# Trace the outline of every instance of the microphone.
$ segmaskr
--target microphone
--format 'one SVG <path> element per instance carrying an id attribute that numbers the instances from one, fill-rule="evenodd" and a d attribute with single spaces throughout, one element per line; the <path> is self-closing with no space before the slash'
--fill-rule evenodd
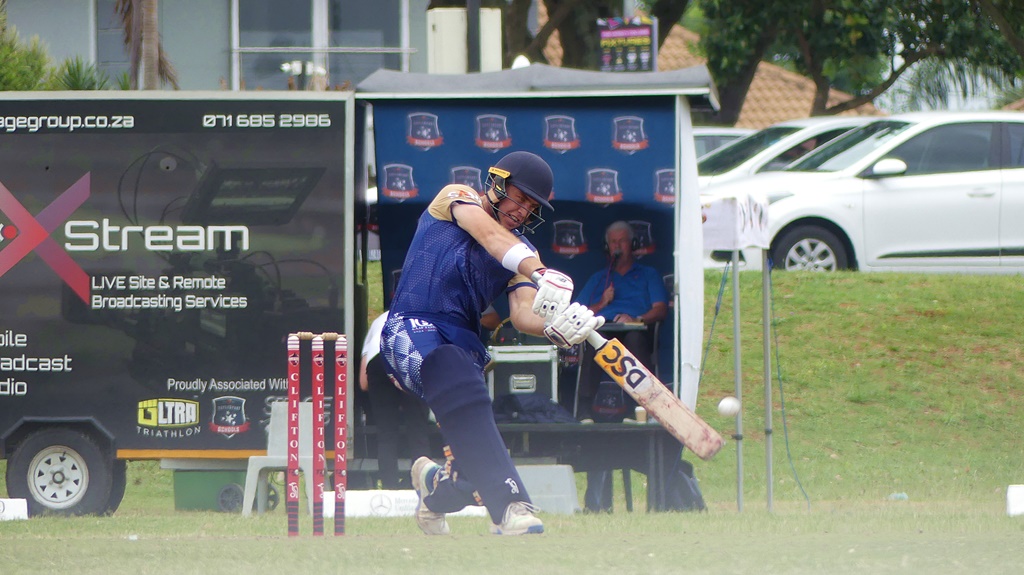
<path id="1" fill-rule="evenodd" d="M 621 250 L 616 250 L 612 252 L 611 251 L 609 264 L 606 270 L 605 276 L 604 287 L 602 291 L 608 287 L 612 283 L 612 279 L 611 275 L 617 261 L 621 257 L 622 253 Z"/>

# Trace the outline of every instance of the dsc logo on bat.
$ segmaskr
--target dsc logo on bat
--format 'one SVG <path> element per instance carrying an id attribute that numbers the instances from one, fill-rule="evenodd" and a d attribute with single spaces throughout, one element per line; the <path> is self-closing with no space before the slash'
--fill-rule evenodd
<path id="1" fill-rule="evenodd" d="M 601 350 L 597 357 L 603 368 L 630 387 L 634 389 L 650 378 L 649 372 L 616 340 L 610 340 Z"/>

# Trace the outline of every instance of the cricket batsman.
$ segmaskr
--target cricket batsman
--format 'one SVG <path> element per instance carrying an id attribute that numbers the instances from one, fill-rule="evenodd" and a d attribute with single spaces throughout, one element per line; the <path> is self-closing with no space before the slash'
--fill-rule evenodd
<path id="1" fill-rule="evenodd" d="M 492 522 L 491 533 L 505 535 L 543 533 L 543 527 L 496 425 L 483 371 L 490 358 L 478 335 L 481 313 L 503 292 L 507 294 L 512 325 L 522 332 L 545 337 L 563 348 L 580 343 L 605 322 L 582 304 L 570 305 L 574 284 L 566 274 L 544 267 L 533 246 L 523 235 L 543 223 L 542 209 L 551 210 L 552 169 L 539 155 L 518 150 L 501 158 L 488 172 L 486 190 L 482 194 L 463 184 L 445 185 L 419 218 L 382 335 L 382 352 L 390 378 L 404 390 L 423 399 L 434 414 L 451 455 L 443 468 L 425 456 L 412 464 L 412 481 L 419 497 L 415 520 L 426 534 L 449 534 L 445 515 L 471 505 L 485 505 Z"/>

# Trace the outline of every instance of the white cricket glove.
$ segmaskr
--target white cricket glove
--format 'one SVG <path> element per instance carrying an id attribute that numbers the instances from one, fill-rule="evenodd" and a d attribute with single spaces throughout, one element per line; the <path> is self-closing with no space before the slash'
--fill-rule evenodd
<path id="1" fill-rule="evenodd" d="M 565 311 L 558 315 L 544 327 L 544 333 L 547 338 L 561 348 L 567 348 L 585 341 L 590 334 L 604 326 L 605 317 L 595 315 L 593 311 L 579 303 L 572 303 Z"/>
<path id="2" fill-rule="evenodd" d="M 531 280 L 538 285 L 538 291 L 533 302 L 532 311 L 543 318 L 549 323 L 569 306 L 574 288 L 572 279 L 565 274 L 556 270 L 545 268 L 531 273 Z"/>

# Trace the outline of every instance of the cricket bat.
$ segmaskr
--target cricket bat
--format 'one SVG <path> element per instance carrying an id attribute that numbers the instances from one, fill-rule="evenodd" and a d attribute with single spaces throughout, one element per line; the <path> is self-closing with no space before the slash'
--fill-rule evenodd
<path id="1" fill-rule="evenodd" d="M 712 458 L 724 445 L 724 440 L 719 433 L 698 416 L 667 387 L 616 338 L 606 339 L 595 331 L 586 340 L 596 349 L 594 360 L 603 370 L 672 435 L 704 461 Z"/>

